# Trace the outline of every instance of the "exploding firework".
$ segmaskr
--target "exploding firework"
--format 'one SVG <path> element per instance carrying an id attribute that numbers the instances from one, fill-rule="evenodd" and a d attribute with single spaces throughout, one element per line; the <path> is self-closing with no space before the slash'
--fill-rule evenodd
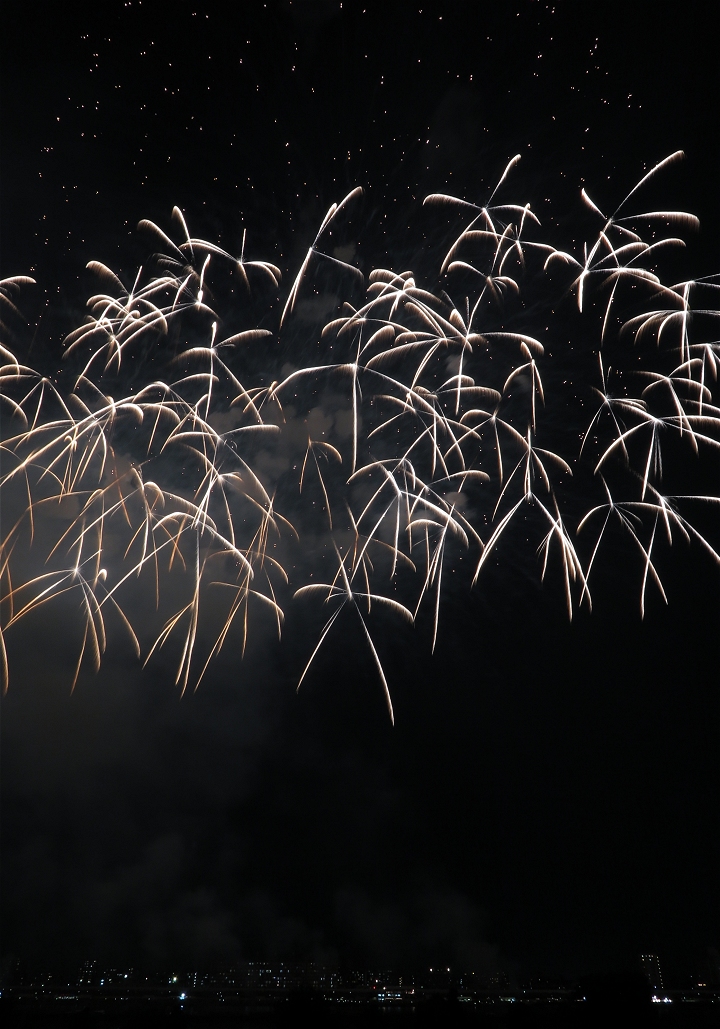
<path id="1" fill-rule="evenodd" d="M 561 582 L 568 613 L 591 602 L 591 580 L 609 539 L 623 539 L 638 561 L 641 612 L 650 586 L 666 597 L 656 558 L 661 542 L 695 541 L 719 564 L 718 552 L 691 516 L 693 505 L 718 503 L 719 497 L 674 488 L 686 457 L 720 447 L 720 409 L 713 402 L 720 352 L 714 333 L 718 276 L 664 285 L 657 270 L 664 250 L 685 245 L 673 232 L 695 229 L 698 219 L 680 211 L 632 211 L 639 189 L 676 154 L 651 169 L 610 216 L 581 192 L 593 235 L 575 253 L 538 240 L 541 222 L 529 206 L 502 201 L 514 159 L 483 206 L 435 193 L 424 200 L 458 225 L 443 249 L 435 278 L 376 267 L 366 280 L 345 247 L 330 246 L 361 190 L 330 208 L 284 300 L 280 296 L 281 272 L 272 263 L 239 257 L 192 235 L 177 207 L 169 234 L 150 221 L 139 224 L 157 251 L 128 288 L 107 266 L 91 261 L 102 291 L 88 299 L 88 319 L 65 338 L 61 375 L 47 377 L 20 360 L 6 337 L 2 342 L 3 465 L 0 480 L 6 510 L 0 554 L 3 634 L 51 602 L 74 600 L 81 621 L 74 683 L 85 661 L 98 668 L 106 643 L 106 618 L 117 618 L 144 660 L 171 642 L 177 644 L 177 684 L 197 686 L 228 639 L 245 644 L 256 609 L 264 608 L 280 631 L 292 599 L 325 605 L 327 619 L 298 676 L 301 684 L 344 609 L 354 621 L 358 643 L 370 649 L 392 718 L 390 691 L 367 617 L 373 609 L 412 623 L 427 605 L 435 647 L 448 572 L 481 589 L 486 566 L 529 544 L 540 576 Z M 150 591 L 159 620 L 156 633 L 145 642 L 132 614 Z M 17 294 L 28 278 L 0 282 L 0 296 L 10 318 L 17 314 Z"/>

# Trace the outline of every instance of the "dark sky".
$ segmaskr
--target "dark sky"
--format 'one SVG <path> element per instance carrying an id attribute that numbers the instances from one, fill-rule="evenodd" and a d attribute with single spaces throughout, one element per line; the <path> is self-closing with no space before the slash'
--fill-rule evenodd
<path id="1" fill-rule="evenodd" d="M 227 650 L 197 692 L 179 696 L 170 652 L 141 670 L 118 633 L 97 676 L 84 670 L 70 695 L 76 629 L 61 605 L 8 633 L 12 678 L 2 708 L 2 951 L 41 965 L 97 958 L 143 966 L 213 966 L 242 957 L 278 957 L 390 966 L 448 963 L 456 967 L 574 975 L 634 966 L 639 951 L 657 951 L 670 977 L 685 984 L 718 945 L 718 572 L 695 548 L 678 545 L 663 565 L 669 605 L 652 596 L 644 622 L 623 552 L 609 550 L 592 612 L 569 622 L 555 583 L 541 589 L 534 555 L 499 566 L 473 592 L 447 585 L 438 646 L 431 656 L 429 616 L 413 630 L 378 621 L 376 631 L 397 714 L 391 726 L 371 660 L 352 637 L 324 652 L 298 694 L 294 690 L 317 627 L 308 614 L 290 617 L 282 648 L 261 625 L 241 663 L 237 644 Z M 109 1 L 68 10 L 54 3 L 6 7 L 3 24 L 0 276 L 31 273 L 39 285 L 27 291 L 32 360 L 52 368 L 63 335 L 83 320 L 85 299 L 97 288 L 84 266 L 93 258 L 130 277 L 149 249 L 134 227 L 146 217 L 169 229 L 173 204 L 182 208 L 193 233 L 237 253 L 246 227 L 250 257 L 275 262 L 290 282 L 328 207 L 360 184 L 366 191 L 352 228 L 359 267 L 410 267 L 423 246 L 439 247 L 420 200 L 435 191 L 483 202 L 514 153 L 523 155 L 513 180 L 543 221 L 545 241 L 568 246 L 585 216 L 577 198 L 583 185 L 603 210 L 612 209 L 653 164 L 678 149 L 687 157 L 651 185 L 652 204 L 689 210 L 702 219 L 675 279 L 720 269 L 716 47 L 707 3 L 365 3 L 314 0 L 172 5 Z M 704 492 L 717 492 L 717 463 L 703 466 Z"/>

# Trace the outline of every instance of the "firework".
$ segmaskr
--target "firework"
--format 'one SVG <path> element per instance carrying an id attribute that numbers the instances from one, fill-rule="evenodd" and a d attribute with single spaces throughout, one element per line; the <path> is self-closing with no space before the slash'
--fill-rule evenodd
<path id="1" fill-rule="evenodd" d="M 591 600 L 591 580 L 609 535 L 620 533 L 638 558 L 641 612 L 651 583 L 666 597 L 655 557 L 661 542 L 694 541 L 720 564 L 714 545 L 689 521 L 692 504 L 717 504 L 720 498 L 663 485 L 663 455 L 719 448 L 720 408 L 714 402 L 720 347 L 715 340 L 717 277 L 665 285 L 657 269 L 665 249 L 685 245 L 673 232 L 696 228 L 694 216 L 676 211 L 629 212 L 638 192 L 676 153 L 648 172 L 609 217 L 582 191 L 594 233 L 576 253 L 540 240 L 541 223 L 528 204 L 501 203 L 512 161 L 484 206 L 434 193 L 424 203 L 459 221 L 434 279 L 378 267 L 365 277 L 328 239 L 361 190 L 330 208 L 283 302 L 279 268 L 239 256 L 191 235 L 181 212 L 174 208 L 177 240 L 150 221 L 139 225 L 159 249 L 129 288 L 105 265 L 90 262 L 104 290 L 88 300 L 88 317 L 65 338 L 62 376 L 48 378 L 20 360 L 5 337 L 1 344 L 0 392 L 4 409 L 1 486 L 7 509 L 0 552 L 3 634 L 53 601 L 79 601 L 80 641 L 73 685 L 85 661 L 98 668 L 106 643 L 106 618 L 118 618 L 139 656 L 177 643 L 177 684 L 196 687 L 229 638 L 246 641 L 255 609 L 265 608 L 280 632 L 292 599 L 326 604 L 329 616 L 298 680 L 302 682 L 342 611 L 352 609 L 359 644 L 369 647 L 392 718 L 390 691 L 367 618 L 374 608 L 412 623 L 425 604 L 431 609 L 434 648 L 447 572 L 461 572 L 470 588 L 482 588 L 484 569 L 513 549 L 517 538 L 532 539 L 540 578 L 559 573 L 568 613 Z M 320 268 L 346 298 L 314 335 L 311 362 L 301 330 L 316 299 Z M 131 622 L 138 592 L 152 595 L 162 624 L 147 645 Z M 2 303 L 14 317 L 23 277 L 0 282 Z M 263 297 L 269 298 L 264 324 L 242 324 L 244 310 L 256 312 Z"/>

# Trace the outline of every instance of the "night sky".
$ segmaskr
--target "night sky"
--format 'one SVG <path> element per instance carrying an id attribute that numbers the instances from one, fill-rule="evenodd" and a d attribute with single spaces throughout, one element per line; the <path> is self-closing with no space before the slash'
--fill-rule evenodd
<path id="1" fill-rule="evenodd" d="M 118 632 L 97 675 L 84 670 L 70 693 L 77 642 L 70 612 L 58 604 L 7 634 L 12 676 L 2 709 L 2 953 L 42 967 L 93 959 L 144 967 L 213 967 L 246 957 L 410 968 L 436 964 L 477 971 L 564 975 L 634 969 L 641 950 L 658 953 L 668 980 L 687 985 L 720 940 L 718 914 L 719 576 L 697 547 L 677 545 L 662 564 L 669 605 L 652 592 L 641 621 L 636 582 L 621 551 L 608 551 L 593 605 L 569 622 L 557 582 L 541 587 L 535 556 L 496 567 L 473 591 L 447 584 L 436 652 L 430 655 L 430 617 L 413 628 L 379 620 L 375 628 L 396 711 L 392 726 L 368 651 L 349 637 L 324 649 L 299 692 L 294 690 L 318 627 L 308 612 L 289 615 L 282 647 L 262 623 L 241 662 L 237 644 L 225 650 L 197 691 L 178 695 L 174 653 L 164 651 L 143 670 Z M 360 184 L 366 191 L 353 221 L 353 261 L 367 274 L 374 267 L 410 268 L 424 246 L 440 246 L 421 199 L 436 191 L 483 203 L 513 154 L 515 192 L 538 213 L 548 242 L 574 239 L 583 185 L 603 210 L 612 209 L 652 165 L 678 149 L 687 155 L 651 183 L 651 204 L 689 210 L 702 221 L 673 280 L 720 271 L 719 84 L 710 5 L 699 3 L 363 3 L 317 0 L 167 5 L 109 0 L 69 11 L 56 3 L 6 7 L 3 22 L 0 276 L 32 275 L 39 283 L 22 294 L 29 323 L 16 346 L 40 366 L 58 364 L 61 339 L 83 320 L 85 301 L 97 288 L 85 264 L 98 259 L 130 280 L 152 248 L 135 227 L 145 217 L 169 231 L 172 205 L 182 208 L 192 232 L 237 254 L 246 228 L 250 257 L 279 265 L 287 290 L 329 206 Z M 718 459 L 701 466 L 699 492 L 718 492 Z"/>

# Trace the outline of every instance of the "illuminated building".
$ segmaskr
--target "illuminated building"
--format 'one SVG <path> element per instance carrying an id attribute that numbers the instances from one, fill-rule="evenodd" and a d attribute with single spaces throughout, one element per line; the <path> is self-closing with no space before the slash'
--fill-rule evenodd
<path id="1" fill-rule="evenodd" d="M 640 954 L 640 960 L 643 972 L 647 979 L 654 993 L 662 992 L 664 988 L 663 980 L 658 956 L 655 954 Z"/>

